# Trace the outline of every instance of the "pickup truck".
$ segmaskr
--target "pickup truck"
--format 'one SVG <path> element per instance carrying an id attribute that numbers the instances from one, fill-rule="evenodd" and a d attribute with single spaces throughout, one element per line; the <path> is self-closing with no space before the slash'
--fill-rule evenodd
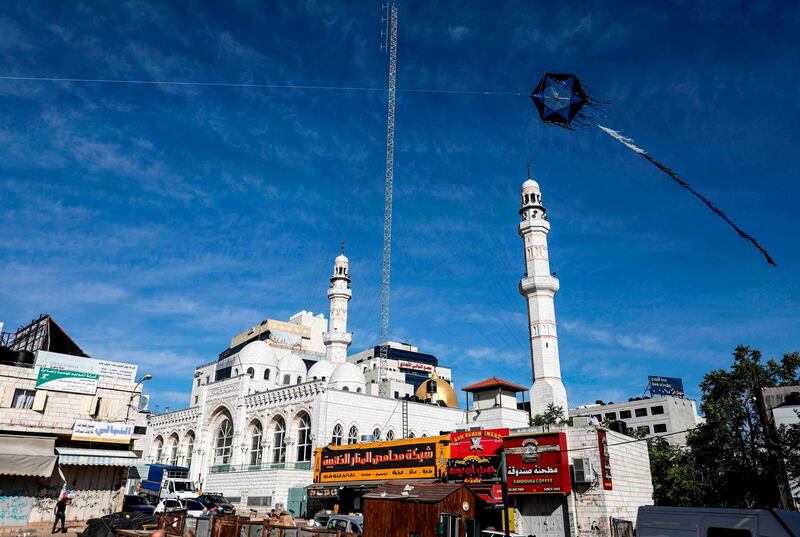
<path id="1" fill-rule="evenodd" d="M 157 503 L 157 501 L 167 499 L 179 499 L 196 498 L 198 494 L 195 486 L 193 482 L 189 477 L 189 469 L 185 467 L 171 465 L 157 464 L 152 464 L 148 466 L 148 473 L 147 478 L 141 482 L 139 493 L 149 497 L 154 500 L 153 503 Z"/>

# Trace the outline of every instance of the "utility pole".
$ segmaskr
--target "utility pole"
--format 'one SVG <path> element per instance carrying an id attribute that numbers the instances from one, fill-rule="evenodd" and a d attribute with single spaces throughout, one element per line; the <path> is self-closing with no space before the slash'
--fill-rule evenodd
<path id="1" fill-rule="evenodd" d="M 379 376 L 379 395 L 387 398 L 387 374 L 389 306 L 390 282 L 391 250 L 392 207 L 393 199 L 393 169 L 395 114 L 397 36 L 397 8 L 393 1 L 383 7 L 387 10 L 386 20 L 385 40 L 383 46 L 389 53 L 387 135 L 385 179 L 383 250 L 381 285 L 381 308 Z"/>
<path id="2" fill-rule="evenodd" d="M 770 411 L 767 410 L 763 394 L 763 388 L 756 387 L 756 402 L 759 419 L 763 428 L 770 469 L 774 477 L 778 494 L 779 508 L 783 510 L 794 510 L 792 499 L 791 490 L 786 471 L 785 460 L 782 451 L 780 438 Z"/>

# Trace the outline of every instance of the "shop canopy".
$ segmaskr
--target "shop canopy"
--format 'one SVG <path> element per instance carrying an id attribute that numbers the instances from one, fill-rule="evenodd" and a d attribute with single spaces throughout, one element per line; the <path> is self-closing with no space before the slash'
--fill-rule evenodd
<path id="1" fill-rule="evenodd" d="M 136 464 L 138 457 L 134 452 L 122 450 L 97 449 L 66 447 L 59 447 L 55 449 L 59 456 L 59 465 L 66 465 L 95 466 L 119 466 L 128 467 Z"/>
<path id="2" fill-rule="evenodd" d="M 55 437 L 46 437 L 11 435 L 0 435 L 0 475 L 13 475 L 43 477 L 47 478 L 52 475 L 57 456 L 54 451 Z"/>

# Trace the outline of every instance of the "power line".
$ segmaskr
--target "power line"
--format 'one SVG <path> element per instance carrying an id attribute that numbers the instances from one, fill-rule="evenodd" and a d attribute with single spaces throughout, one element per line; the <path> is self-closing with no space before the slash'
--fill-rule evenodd
<path id="1" fill-rule="evenodd" d="M 38 82 L 61 82 L 95 84 L 146 85 L 162 85 L 208 87 L 302 90 L 337 91 L 389 92 L 389 88 L 364 86 L 303 85 L 293 84 L 249 83 L 190 81 L 121 79 L 103 79 L 60 77 L 0 75 L 0 80 L 7 81 Z M 503 91 L 461 90 L 426 88 L 409 88 L 405 89 L 396 89 L 397 92 L 407 93 L 436 94 L 494 95 L 501 96 L 524 96 L 521 92 Z"/>

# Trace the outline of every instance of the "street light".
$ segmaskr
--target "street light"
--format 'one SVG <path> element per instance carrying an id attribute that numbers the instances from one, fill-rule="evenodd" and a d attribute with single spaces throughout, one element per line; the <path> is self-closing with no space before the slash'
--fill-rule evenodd
<path id="1" fill-rule="evenodd" d="M 153 379 L 152 374 L 146 374 L 137 382 L 132 391 L 133 392 L 129 399 L 129 404 L 128 402 L 125 421 L 126 425 L 128 422 L 133 400 L 137 395 L 141 396 L 141 392 L 137 393 L 136 390 L 140 385 L 147 381 Z"/>

